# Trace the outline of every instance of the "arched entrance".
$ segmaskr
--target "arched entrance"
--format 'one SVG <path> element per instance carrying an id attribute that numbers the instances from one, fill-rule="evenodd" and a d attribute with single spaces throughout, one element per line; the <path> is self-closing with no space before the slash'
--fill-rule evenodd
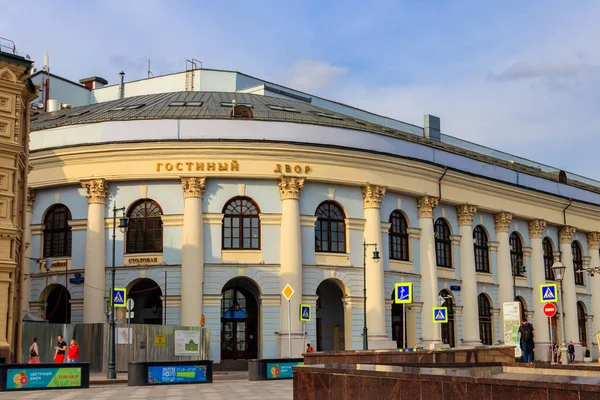
<path id="1" fill-rule="evenodd" d="M 333 279 L 328 279 L 320 283 L 316 293 L 318 297 L 316 310 L 317 346 L 317 351 L 336 351 L 345 349 L 344 307 L 343 302 L 344 293 L 338 284 Z"/>
<path id="2" fill-rule="evenodd" d="M 442 307 L 447 307 L 448 322 L 441 324 L 442 342 L 448 345 L 452 348 L 456 347 L 455 332 L 455 323 L 454 302 L 452 294 L 447 290 L 443 289 L 439 294 L 443 299 Z"/>
<path id="3" fill-rule="evenodd" d="M 58 284 L 54 284 L 47 287 L 42 297 L 46 299 L 45 320 L 51 323 L 70 323 L 71 319 L 71 306 L 70 302 L 71 298 L 69 291 L 62 285 Z"/>
<path id="4" fill-rule="evenodd" d="M 258 305 L 259 291 L 255 283 L 246 278 L 240 277 L 231 280 L 224 286 L 222 291 L 221 312 L 221 359 L 253 359 L 258 358 L 258 350 L 259 340 L 258 336 L 259 316 L 259 309 Z"/>
<path id="5" fill-rule="evenodd" d="M 130 322 L 133 324 L 139 324 L 162 325 L 163 321 L 162 290 L 160 286 L 152 279 L 143 278 L 135 282 L 128 291 L 127 296 L 134 300 L 134 314 Z"/>
<path id="6" fill-rule="evenodd" d="M 404 318 L 404 310 L 405 304 L 400 304 L 392 303 L 391 313 L 392 331 L 392 338 L 396 343 L 398 349 L 408 347 L 407 343 L 407 339 L 405 336 L 405 332 L 407 329 L 406 322 Z M 392 300 L 395 300 L 395 290 L 392 296 Z"/>

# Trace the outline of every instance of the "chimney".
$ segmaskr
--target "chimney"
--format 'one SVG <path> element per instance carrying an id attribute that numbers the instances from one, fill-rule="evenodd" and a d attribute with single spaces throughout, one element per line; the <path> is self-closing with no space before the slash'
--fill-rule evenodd
<path id="1" fill-rule="evenodd" d="M 92 76 L 94 77 L 90 77 L 79 80 L 80 83 L 87 88 L 92 89 L 97 89 L 102 87 L 107 84 L 108 84 L 108 81 L 101 77 Z"/>
<path id="2" fill-rule="evenodd" d="M 441 131 L 440 118 L 429 114 L 424 116 L 424 137 L 434 140 L 439 141 L 441 140 Z"/>
<path id="3" fill-rule="evenodd" d="M 118 74 L 120 75 L 120 79 L 119 90 L 118 99 L 123 99 L 124 95 L 124 77 L 125 73 L 122 71 Z"/>

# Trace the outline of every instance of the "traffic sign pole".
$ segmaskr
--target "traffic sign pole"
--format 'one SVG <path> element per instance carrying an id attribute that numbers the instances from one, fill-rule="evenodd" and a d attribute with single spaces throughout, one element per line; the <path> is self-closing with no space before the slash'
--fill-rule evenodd
<path id="1" fill-rule="evenodd" d="M 549 328 L 550 336 L 550 352 L 551 364 L 554 364 L 554 348 L 552 336 L 552 332 L 551 317 L 548 317 Z"/>
<path id="2" fill-rule="evenodd" d="M 406 306 L 407 305 L 403 304 L 403 336 L 402 345 L 402 349 L 405 349 L 405 345 L 407 341 L 406 338 Z"/>
<path id="3" fill-rule="evenodd" d="M 291 348 L 292 348 L 291 343 L 291 296 L 289 300 L 288 298 L 288 340 L 289 354 L 289 358 L 293 358 L 291 356 L 292 353 Z"/>

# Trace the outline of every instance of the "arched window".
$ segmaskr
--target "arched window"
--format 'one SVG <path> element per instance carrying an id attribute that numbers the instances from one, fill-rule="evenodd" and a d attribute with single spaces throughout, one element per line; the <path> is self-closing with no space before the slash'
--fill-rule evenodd
<path id="1" fill-rule="evenodd" d="M 525 304 L 524 299 L 519 296 L 517 298 L 518 303 L 519 301 L 520 315 L 520 320 L 522 321 L 524 317 L 527 317 L 526 313 L 527 311 L 526 305 Z"/>
<path id="2" fill-rule="evenodd" d="M 434 227 L 436 248 L 436 254 L 437 266 L 443 267 L 452 268 L 452 260 L 450 230 L 448 223 L 444 219 L 440 218 L 436 220 Z"/>
<path id="3" fill-rule="evenodd" d="M 552 270 L 552 266 L 554 262 L 554 251 L 551 240 L 547 237 L 543 239 L 544 262 L 545 272 L 545 279 L 547 280 L 554 281 L 555 279 L 554 271 Z"/>
<path id="4" fill-rule="evenodd" d="M 334 202 L 330 201 L 325 201 L 319 205 L 316 211 L 317 219 L 315 229 L 315 251 L 322 252 L 345 253 L 346 249 L 346 245 L 345 222 L 344 213 L 340 206 Z"/>
<path id="5" fill-rule="evenodd" d="M 222 249 L 260 249 L 260 228 L 259 211 L 258 207 L 254 201 L 247 197 L 235 197 L 226 204 L 223 211 L 224 215 L 222 227 L 223 232 L 222 236 L 223 240 Z"/>
<path id="6" fill-rule="evenodd" d="M 43 257 L 71 257 L 72 235 L 71 227 L 68 222 L 71 218 L 71 214 L 69 210 L 65 205 L 58 204 L 51 207 L 47 212 L 44 219 L 44 242 Z"/>
<path id="7" fill-rule="evenodd" d="M 389 231 L 389 241 L 390 259 L 408 261 L 409 259 L 409 236 L 407 231 L 408 227 L 407 221 L 402 212 L 395 210 L 390 216 L 390 221 L 391 225 Z"/>
<path id="8" fill-rule="evenodd" d="M 524 264 L 523 251 L 523 247 L 521 239 L 518 233 L 514 232 L 510 235 L 509 241 L 510 247 L 511 263 L 513 276 L 523 276 L 521 268 Z"/>
<path id="9" fill-rule="evenodd" d="M 578 328 L 579 332 L 579 340 L 582 346 L 587 347 L 587 329 L 586 327 L 587 323 L 586 318 L 587 318 L 584 306 L 582 302 L 578 302 L 577 305 Z"/>
<path id="10" fill-rule="evenodd" d="M 233 111 L 233 118 L 238 119 L 252 119 L 253 116 L 252 111 L 249 107 L 241 105 L 235 107 Z"/>
<path id="11" fill-rule="evenodd" d="M 490 273 L 489 259 L 489 255 L 488 240 L 487 234 L 484 228 L 479 224 L 473 231 L 474 244 L 474 248 L 475 262 L 476 272 L 481 272 Z"/>
<path id="12" fill-rule="evenodd" d="M 453 299 L 451 293 L 446 290 L 442 290 L 439 295 L 444 298 L 444 302 L 442 303 L 442 307 L 447 307 L 448 322 L 441 325 L 442 340 L 444 344 L 448 344 L 451 348 L 455 347 L 455 326 L 454 322 L 455 318 L 454 311 L 454 304 Z"/>
<path id="13" fill-rule="evenodd" d="M 491 306 L 488 297 L 481 293 L 478 297 L 479 328 L 480 332 L 480 337 L 482 344 L 487 345 L 493 345 L 492 328 L 492 319 Z"/>
<path id="14" fill-rule="evenodd" d="M 161 215 L 162 211 L 159 205 L 155 201 L 148 199 L 143 199 L 133 205 L 128 213 L 129 220 L 127 234 L 126 253 L 130 254 L 137 253 L 163 252 L 163 231 Z"/>
<path id="15" fill-rule="evenodd" d="M 583 270 L 583 263 L 582 250 L 580 245 L 577 241 L 573 241 L 572 245 L 573 265 L 575 273 L 575 285 L 585 285 L 584 277 L 583 273 L 577 273 Z"/>

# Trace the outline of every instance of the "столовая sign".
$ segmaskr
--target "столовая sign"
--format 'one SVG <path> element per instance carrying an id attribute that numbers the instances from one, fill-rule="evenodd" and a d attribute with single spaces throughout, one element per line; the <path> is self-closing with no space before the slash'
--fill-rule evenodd
<path id="1" fill-rule="evenodd" d="M 20 368 L 18 369 L 7 369 L 7 390 L 36 389 L 64 387 L 81 387 L 81 368 Z"/>

